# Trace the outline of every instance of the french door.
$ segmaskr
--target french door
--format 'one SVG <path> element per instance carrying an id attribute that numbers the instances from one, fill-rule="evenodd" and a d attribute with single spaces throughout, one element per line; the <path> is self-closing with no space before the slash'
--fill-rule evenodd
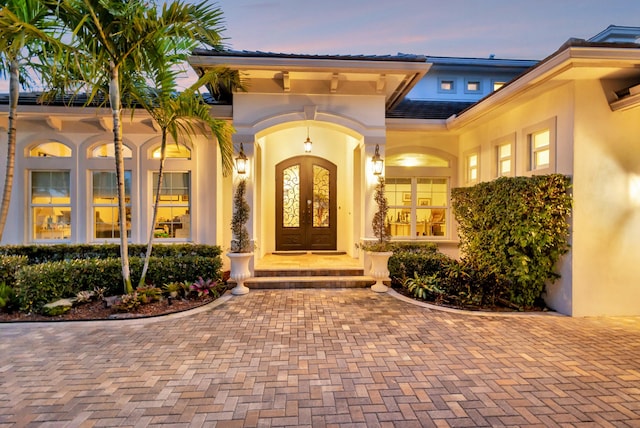
<path id="1" fill-rule="evenodd" d="M 276 251 L 313 250 L 336 250 L 336 165 L 324 159 L 315 156 L 305 155 L 288 159 L 276 165 Z"/>

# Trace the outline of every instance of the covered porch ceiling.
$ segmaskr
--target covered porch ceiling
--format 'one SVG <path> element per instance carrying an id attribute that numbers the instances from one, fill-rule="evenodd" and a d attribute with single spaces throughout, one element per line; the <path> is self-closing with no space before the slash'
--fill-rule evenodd
<path id="1" fill-rule="evenodd" d="M 411 55 L 385 56 L 332 56 L 275 54 L 255 52 L 220 51 L 196 50 L 188 61 L 199 74 L 210 68 L 224 66 L 239 72 L 247 87 L 249 93 L 324 95 L 330 94 L 341 95 L 384 95 L 386 109 L 392 109 L 427 72 L 431 66 L 423 56 Z"/>

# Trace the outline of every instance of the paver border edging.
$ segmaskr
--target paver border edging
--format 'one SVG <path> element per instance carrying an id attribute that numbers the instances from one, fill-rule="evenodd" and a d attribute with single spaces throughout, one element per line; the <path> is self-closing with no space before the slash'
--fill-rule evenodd
<path id="1" fill-rule="evenodd" d="M 60 326 L 69 326 L 85 324 L 89 323 L 95 326 L 113 325 L 115 324 L 140 325 L 180 318 L 197 314 L 211 310 L 225 303 L 233 297 L 229 291 L 221 296 L 209 303 L 194 308 L 167 314 L 162 314 L 143 317 L 131 318 L 98 319 L 94 320 L 40 321 L 16 322 L 10 322 L 2 323 L 3 328 L 16 325 L 29 325 L 43 327 Z"/>
<path id="2" fill-rule="evenodd" d="M 419 301 L 403 295 L 390 288 L 388 289 L 387 294 L 397 299 L 414 305 L 433 310 L 452 313 L 456 314 L 487 317 L 520 317 L 524 316 L 537 317 L 558 316 L 563 317 L 567 316 L 553 311 L 510 312 L 473 311 L 441 306 Z"/>

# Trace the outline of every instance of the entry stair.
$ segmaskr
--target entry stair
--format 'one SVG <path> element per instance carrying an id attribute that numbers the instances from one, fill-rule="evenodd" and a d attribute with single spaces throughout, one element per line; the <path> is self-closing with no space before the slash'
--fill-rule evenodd
<path id="1" fill-rule="evenodd" d="M 364 276 L 364 269 L 341 269 L 343 268 L 331 269 L 323 268 L 321 269 L 260 269 L 255 271 L 253 277 L 245 281 L 245 285 L 250 289 L 283 289 L 306 288 L 364 288 L 369 287 L 375 283 L 375 279 L 369 276 Z"/>
<path id="2" fill-rule="evenodd" d="M 255 268 L 253 277 L 248 279 L 243 283 L 250 289 L 266 289 L 327 288 L 364 288 L 369 287 L 375 283 L 375 279 L 364 274 L 364 269 L 360 267 L 344 266 L 336 259 L 335 266 L 331 266 L 331 259 L 325 258 L 322 266 L 315 266 L 313 262 L 305 266 L 284 266 L 280 265 L 268 266 L 262 265 Z M 228 282 L 233 283 L 233 279 Z"/>

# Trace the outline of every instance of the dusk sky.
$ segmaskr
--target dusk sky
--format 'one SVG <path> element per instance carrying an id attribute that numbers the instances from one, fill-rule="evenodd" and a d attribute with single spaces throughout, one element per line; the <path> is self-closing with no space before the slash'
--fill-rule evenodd
<path id="1" fill-rule="evenodd" d="M 226 47 L 238 50 L 307 54 L 395 55 L 399 53 L 483 58 L 493 54 L 498 58 L 542 59 L 554 52 L 571 37 L 588 39 L 611 25 L 640 26 L 640 0 L 396 0 L 392 1 L 358 0 L 324 0 L 312 2 L 301 0 L 218 0 L 217 5 L 224 11 Z M 0 92 L 8 91 L 8 82 L 0 80 Z"/>
<path id="2" fill-rule="evenodd" d="M 541 59 L 552 53 L 571 37 L 588 39 L 611 25 L 640 26 L 640 0 L 400 0 L 388 1 L 356 0 L 326 0 L 310 2 L 301 0 L 219 0 L 218 4 L 224 12 L 227 42 L 232 49 L 288 53 L 321 54 L 389 54 L 406 53 L 439 56 L 487 57 L 492 54 L 499 58 Z"/>

